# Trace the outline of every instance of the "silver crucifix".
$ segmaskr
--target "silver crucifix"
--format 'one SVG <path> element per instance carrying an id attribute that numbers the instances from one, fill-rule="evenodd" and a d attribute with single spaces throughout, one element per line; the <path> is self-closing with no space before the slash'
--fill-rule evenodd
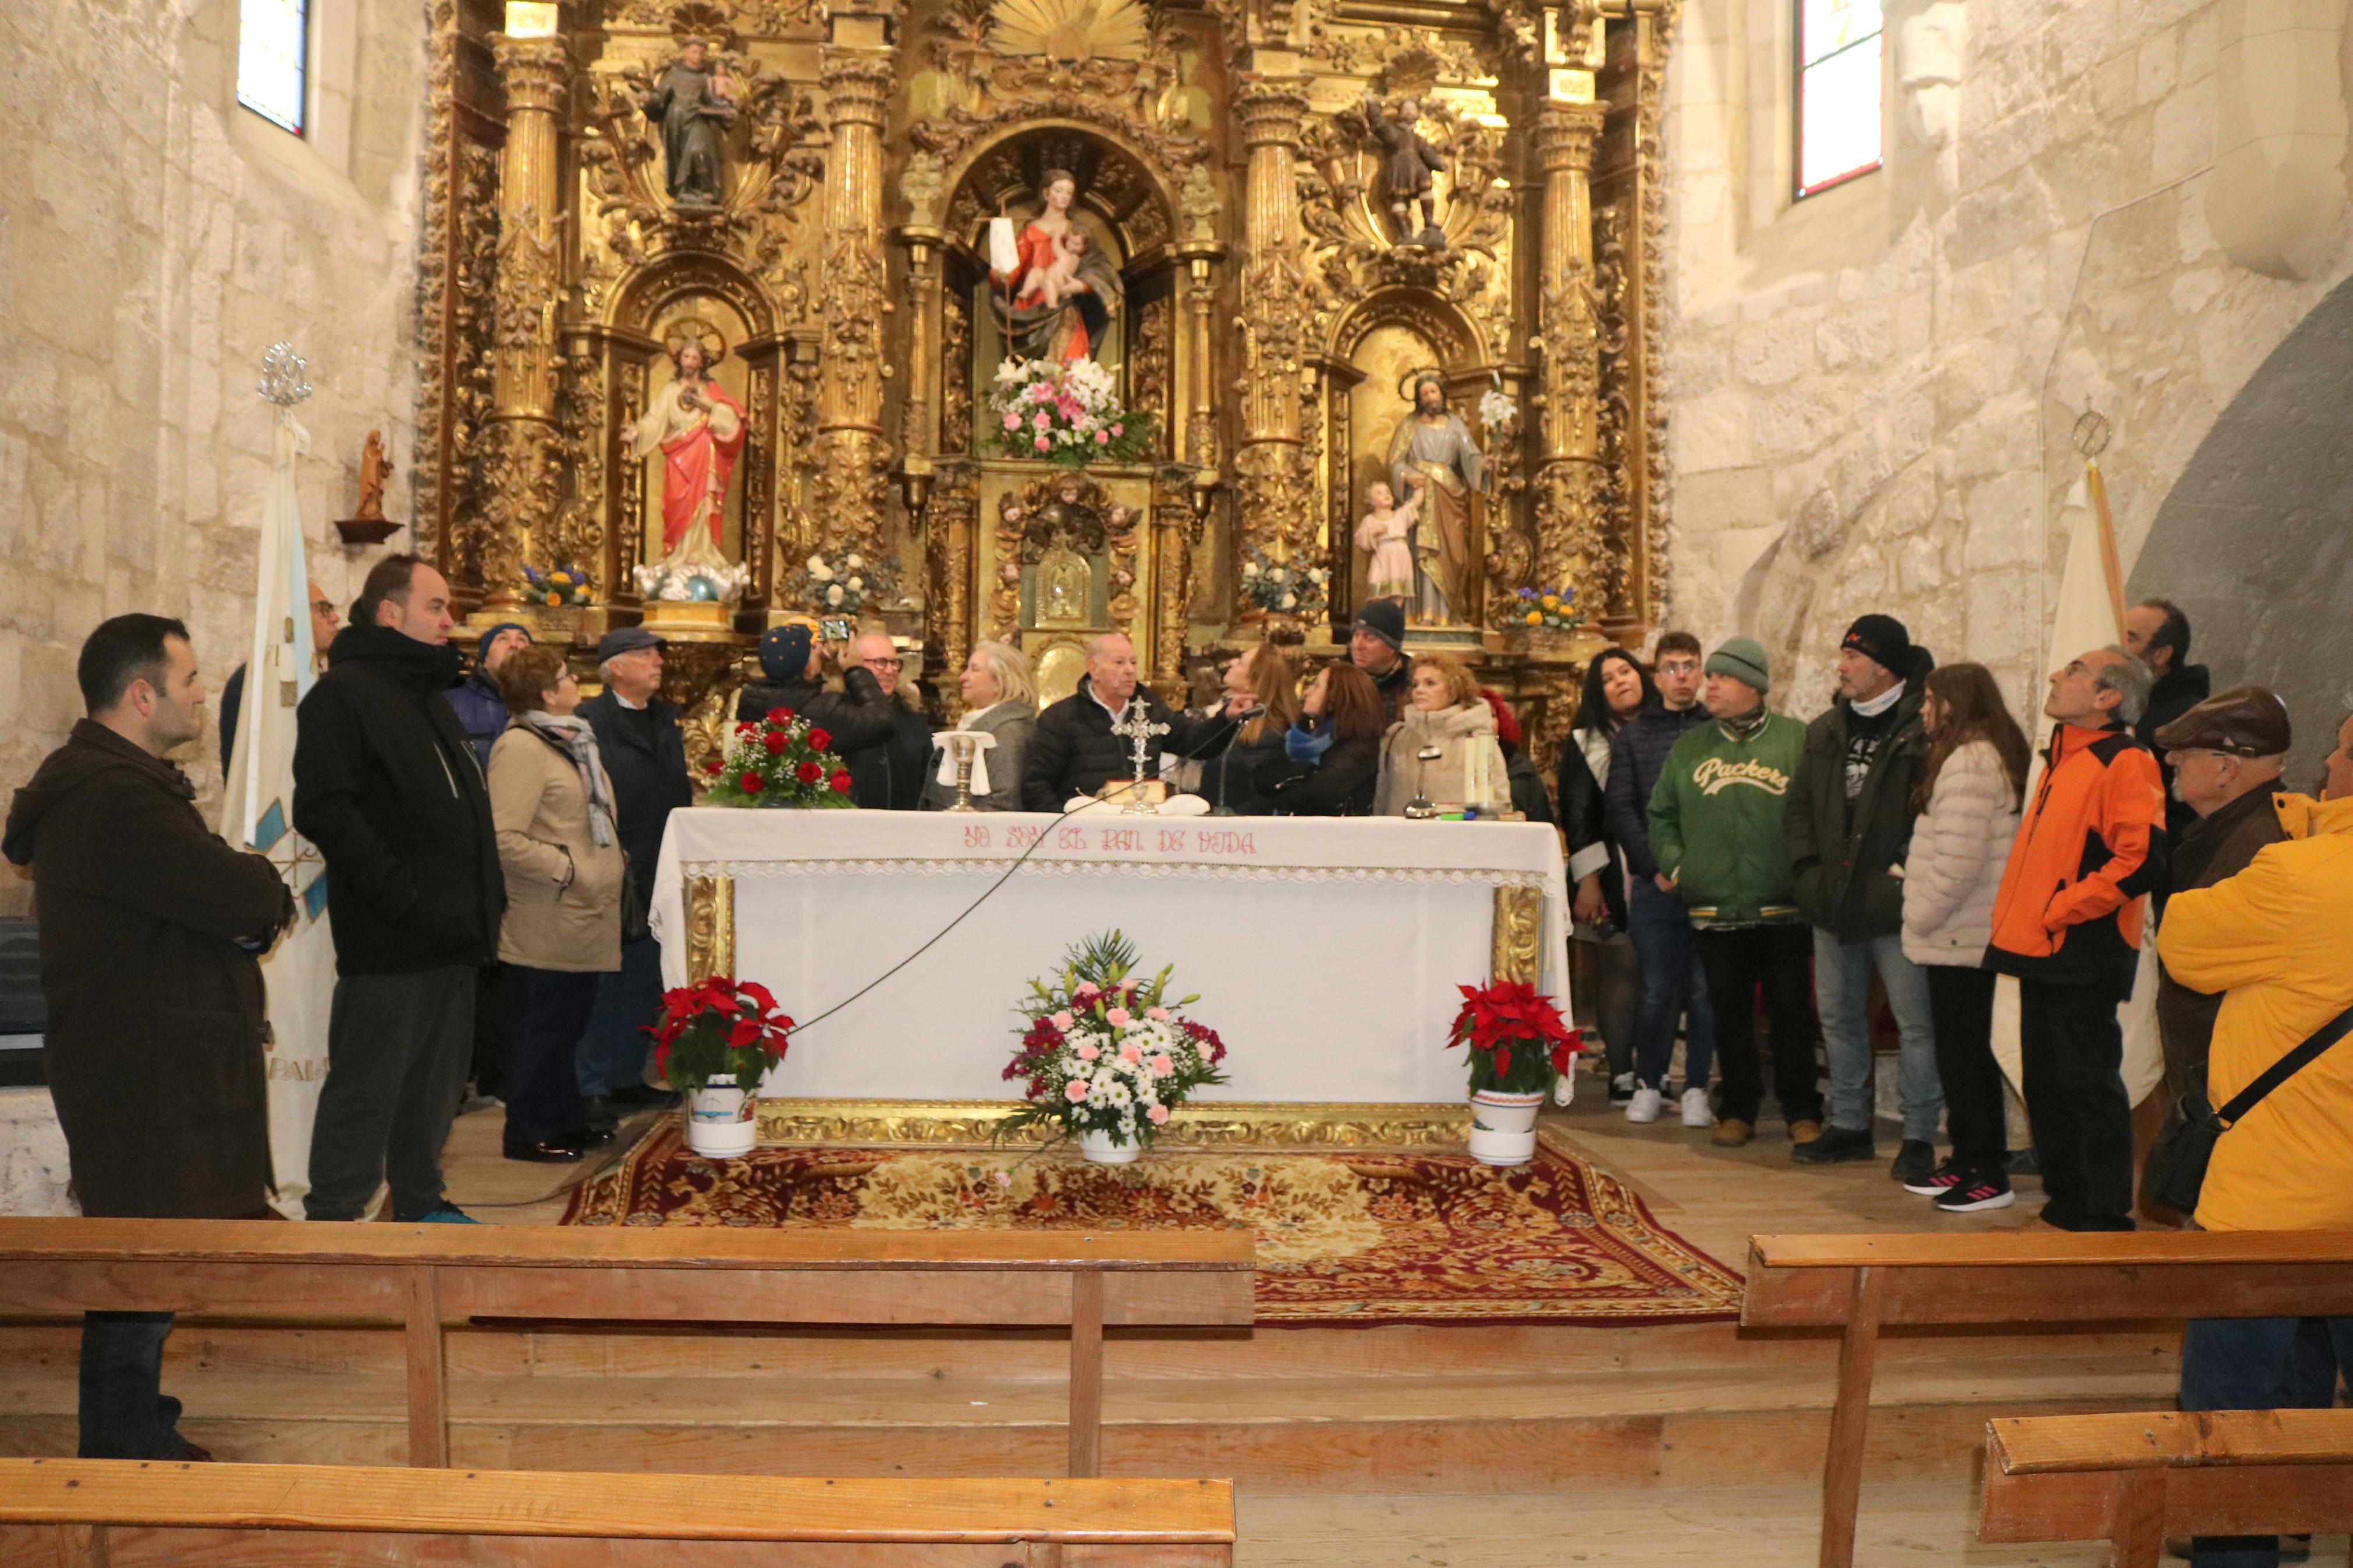
<path id="1" fill-rule="evenodd" d="M 1134 784 L 1129 804 L 1123 809 L 1123 815 L 1158 815 L 1144 786 L 1148 747 L 1152 738 L 1170 732 L 1170 724 L 1152 721 L 1140 693 L 1131 697 L 1119 722 L 1113 725 L 1110 732 L 1131 741 Z"/>

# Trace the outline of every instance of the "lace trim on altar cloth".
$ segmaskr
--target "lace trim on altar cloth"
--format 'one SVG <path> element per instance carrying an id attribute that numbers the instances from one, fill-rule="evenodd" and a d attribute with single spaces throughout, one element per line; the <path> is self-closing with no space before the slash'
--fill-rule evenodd
<path id="1" fill-rule="evenodd" d="M 1020 865 L 1022 874 L 1259 881 L 1391 883 L 1500 887 L 1544 887 L 1546 879 L 1541 871 L 1523 868 L 1352 868 L 1208 863 L 1174 863 L 1047 858 L 1040 856 Z M 1004 872 L 1005 861 L 918 858 L 710 860 L 681 862 L 681 875 L 776 878 L 822 875 L 993 875 Z"/>

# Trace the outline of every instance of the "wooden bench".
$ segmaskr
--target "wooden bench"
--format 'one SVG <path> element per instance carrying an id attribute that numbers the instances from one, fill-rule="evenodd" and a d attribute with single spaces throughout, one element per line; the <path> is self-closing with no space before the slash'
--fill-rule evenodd
<path id="1" fill-rule="evenodd" d="M 1071 1332 L 1069 1473 L 1091 1477 L 1100 1470 L 1103 1335 L 1105 1326 L 1248 1326 L 1253 1319 L 1254 1238 L 1250 1231 L 1061 1232 L 812 1231 L 704 1227 L 508 1227 L 421 1225 L 0 1218 L 0 1313 L 47 1315 L 100 1310 L 275 1317 L 299 1323 L 405 1323 L 410 1465 L 448 1465 L 443 1326 L 482 1319 L 709 1325 L 1057 1326 Z"/>
<path id="2" fill-rule="evenodd" d="M 2011 1418 L 1989 1421 L 1981 1540 L 2000 1542 L 2108 1540 L 2116 1568 L 2156 1568 L 2167 1537 L 2331 1532 L 2353 1527 L 2353 1410 L 2333 1409 Z"/>
<path id="3" fill-rule="evenodd" d="M 0 1459 L 0 1563 L 82 1568 L 299 1563 L 309 1568 L 394 1562 L 480 1563 L 549 1568 L 1227 1568 L 1235 1532 L 1231 1483 L 1223 1480 L 839 1479 L 662 1474 L 417 1470 L 379 1468 Z"/>
<path id="4" fill-rule="evenodd" d="M 1852 1561 L 1856 1513 L 1876 1343 L 1881 1328 L 1891 1325 L 2020 1325 L 2353 1313 L 2353 1233 L 2150 1232 L 2113 1234 L 2005 1231 L 1929 1235 L 1753 1237 L 1741 1320 L 1743 1327 L 1838 1326 L 1843 1330 L 1823 1486 L 1820 1568 L 1849 1568 Z"/>

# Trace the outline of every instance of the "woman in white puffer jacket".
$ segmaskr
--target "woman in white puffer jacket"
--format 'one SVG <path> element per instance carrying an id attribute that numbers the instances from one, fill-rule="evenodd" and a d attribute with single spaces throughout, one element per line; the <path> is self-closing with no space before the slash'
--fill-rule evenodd
<path id="1" fill-rule="evenodd" d="M 1983 967 L 1996 899 L 2018 826 L 2030 745 L 2008 710 L 1995 679 L 1981 664 L 1939 666 L 1926 679 L 1922 716 L 1931 744 L 1904 874 L 1904 953 L 1925 969 L 1953 1151 L 1933 1175 L 1907 1189 L 1933 1197 L 1942 1212 L 1972 1212 L 2007 1206 L 2014 1201 L 2006 1171 L 2002 1079 L 1989 1044 L 1995 973 Z"/>

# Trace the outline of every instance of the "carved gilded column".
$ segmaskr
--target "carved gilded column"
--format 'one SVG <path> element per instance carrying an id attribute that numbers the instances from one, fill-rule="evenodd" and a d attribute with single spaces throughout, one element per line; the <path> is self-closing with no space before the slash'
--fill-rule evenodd
<path id="1" fill-rule="evenodd" d="M 1154 585 L 1154 658 L 1149 684 L 1167 703 L 1181 707 L 1187 700 L 1184 661 L 1190 624 L 1188 601 L 1192 566 L 1192 548 L 1200 536 L 1201 520 L 1179 485 L 1165 484 L 1151 512 Z"/>
<path id="2" fill-rule="evenodd" d="M 1604 123 L 1601 105 L 1553 100 L 1540 109 L 1533 145 L 1544 182 L 1537 329 L 1543 347 L 1535 505 L 1536 578 L 1544 586 L 1572 585 L 1589 614 L 1598 613 L 1598 565 L 1604 549 L 1603 468 L 1599 428 L 1600 332 L 1599 302 L 1595 288 L 1589 180 L 1594 147 Z"/>
<path id="3" fill-rule="evenodd" d="M 825 231 L 818 300 L 822 337 L 818 426 L 814 445 L 813 510 L 830 543 L 854 546 L 879 557 L 883 552 L 890 450 L 881 427 L 884 385 L 892 372 L 885 359 L 889 313 L 882 229 L 882 130 L 894 73 L 883 16 L 838 11 L 831 18 L 832 40 L 823 52 L 820 74 L 831 138 L 825 195 Z"/>
<path id="4" fill-rule="evenodd" d="M 1176 243 L 1171 249 L 1187 266 L 1181 292 L 1187 314 L 1181 333 L 1181 381 L 1187 395 L 1181 428 L 1172 431 L 1169 450 L 1178 460 L 1214 469 L 1219 462 L 1219 446 L 1212 390 L 1214 376 L 1211 321 L 1217 292 L 1215 264 L 1225 256 L 1225 247 L 1209 237 L 1196 237 Z"/>
<path id="5" fill-rule="evenodd" d="M 1246 79 L 1233 98 L 1247 152 L 1238 380 L 1242 418 L 1235 466 L 1240 491 L 1240 543 L 1256 545 L 1279 559 L 1314 549 L 1314 522 L 1300 425 L 1301 385 L 1307 309 L 1295 184 L 1295 153 L 1308 100 L 1299 80 L 1254 77 Z"/>
<path id="6" fill-rule="evenodd" d="M 493 298 L 493 397 L 482 455 L 483 539 L 481 556 L 483 599 L 473 618 L 478 624 L 512 617 L 523 605 L 522 571 L 542 530 L 551 525 L 558 503 L 563 463 L 555 416 L 556 313 L 560 290 L 558 133 L 571 78 L 572 61 L 562 37 L 492 36 L 493 56 L 507 100 L 507 134 L 500 174 L 500 234 Z"/>

